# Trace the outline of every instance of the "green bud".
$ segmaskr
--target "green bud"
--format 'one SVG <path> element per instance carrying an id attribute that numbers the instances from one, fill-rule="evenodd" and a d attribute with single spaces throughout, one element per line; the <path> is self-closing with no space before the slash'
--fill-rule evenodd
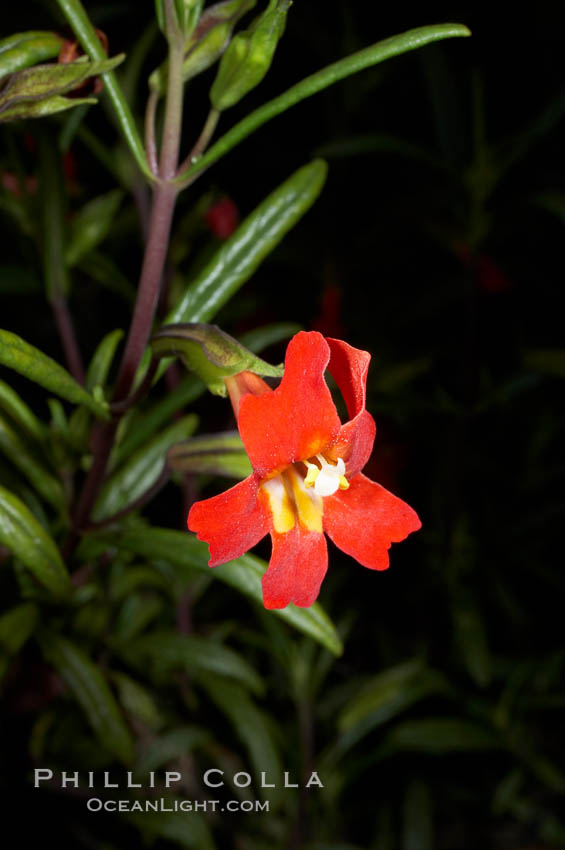
<path id="1" fill-rule="evenodd" d="M 281 377 L 283 373 L 282 366 L 276 367 L 267 363 L 247 349 L 236 340 L 214 325 L 188 323 L 163 326 L 151 340 L 153 354 L 156 358 L 178 356 L 187 368 L 197 373 L 213 394 L 227 396 L 227 389 L 223 379 L 244 371 L 250 371 L 263 376 Z"/>
<path id="2" fill-rule="evenodd" d="M 0 79 L 4 76 L 34 65 L 57 57 L 64 42 L 62 37 L 52 32 L 32 31 L 18 33 L 0 40 Z"/>
<path id="3" fill-rule="evenodd" d="M 176 25 L 185 38 L 189 37 L 195 28 L 201 15 L 204 0 L 173 0 L 173 7 Z M 166 36 L 170 35 L 167 31 L 167 23 L 165 7 L 165 0 L 155 0 L 155 7 L 157 22 L 160 29 Z"/>
<path id="4" fill-rule="evenodd" d="M 204 11 L 194 31 L 186 42 L 184 51 L 183 74 L 183 80 L 186 82 L 206 70 L 218 60 L 228 45 L 233 28 L 239 19 L 256 5 L 256 0 L 228 0 L 211 6 Z M 168 64 L 167 60 L 149 76 L 149 87 L 163 95 L 167 85 Z"/>
<path id="5" fill-rule="evenodd" d="M 88 78 L 101 75 L 117 66 L 124 58 L 123 54 L 112 58 L 99 61 L 91 61 L 86 57 L 82 57 L 74 62 L 65 64 L 53 64 L 39 65 L 16 72 L 9 77 L 0 92 L 0 122 L 26 118 L 40 117 L 71 108 L 84 103 L 96 103 L 94 98 L 66 98 L 65 94 L 81 86 Z"/>
<path id="6" fill-rule="evenodd" d="M 291 4 L 290 0 L 270 0 L 267 9 L 255 19 L 248 30 L 236 34 L 223 55 L 217 75 L 210 92 L 210 98 L 214 108 L 221 111 L 235 104 L 251 90 L 261 82 L 270 67 L 277 44 L 284 31 L 287 13 Z"/>

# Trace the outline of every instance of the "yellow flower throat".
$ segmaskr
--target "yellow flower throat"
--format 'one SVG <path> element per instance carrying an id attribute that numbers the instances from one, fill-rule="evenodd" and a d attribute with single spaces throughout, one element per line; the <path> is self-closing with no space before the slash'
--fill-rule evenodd
<path id="1" fill-rule="evenodd" d="M 331 463 L 322 455 L 318 454 L 314 458 L 291 465 L 275 476 L 263 481 L 260 488 L 267 498 L 272 515 L 275 532 L 283 534 L 293 529 L 297 520 L 307 531 L 322 533 L 323 497 L 331 495 L 339 489 L 346 489 L 350 486 L 345 476 L 345 465 L 342 458 L 338 458 L 337 463 Z"/>

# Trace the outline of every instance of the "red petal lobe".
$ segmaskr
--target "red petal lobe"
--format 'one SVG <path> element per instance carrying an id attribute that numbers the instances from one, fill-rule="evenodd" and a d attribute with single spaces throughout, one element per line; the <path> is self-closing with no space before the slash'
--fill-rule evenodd
<path id="1" fill-rule="evenodd" d="M 340 426 L 339 418 L 324 377 L 330 354 L 329 348 L 322 335 L 316 332 L 301 332 L 293 337 L 287 349 L 284 376 L 278 388 L 261 396 L 245 395 L 240 401 L 238 424 L 240 433 L 254 470 L 261 477 L 274 470 L 283 468 L 296 461 L 307 459 L 322 450 L 337 436 Z"/>
<path id="2" fill-rule="evenodd" d="M 421 527 L 421 522 L 413 509 L 380 485 L 360 473 L 352 479 L 348 490 L 340 491 L 324 500 L 324 529 L 337 546 L 365 566 L 372 569 L 383 570 L 389 567 L 388 550 L 392 542 L 399 542 Z"/>
<path id="3" fill-rule="evenodd" d="M 195 503 L 190 510 L 187 522 L 189 529 L 197 534 L 198 539 L 208 543 L 210 551 L 209 566 L 215 566 L 241 556 L 255 545 L 269 532 L 270 518 L 258 497 L 258 479 L 252 475 L 230 489 L 212 498 Z"/>
<path id="4" fill-rule="evenodd" d="M 321 583 L 326 573 L 328 561 L 326 540 L 323 534 L 305 531 L 297 523 L 292 530 L 284 534 L 271 533 L 273 550 L 269 566 L 262 580 L 264 605 L 267 609 L 284 608 L 291 602 L 300 607 L 307 607 L 313 604 L 318 595 Z"/>

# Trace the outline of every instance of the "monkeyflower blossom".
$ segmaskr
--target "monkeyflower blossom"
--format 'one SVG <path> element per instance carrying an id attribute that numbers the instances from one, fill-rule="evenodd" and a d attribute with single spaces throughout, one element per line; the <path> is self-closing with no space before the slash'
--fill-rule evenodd
<path id="1" fill-rule="evenodd" d="M 264 605 L 267 609 L 283 608 L 291 602 L 304 608 L 315 602 L 328 565 L 326 534 L 343 551 L 369 569 L 382 570 L 389 566 L 388 551 L 392 542 L 399 542 L 422 526 L 414 509 L 361 472 L 372 452 L 376 431 L 374 420 L 365 408 L 366 380 L 370 355 L 342 341 L 323 337 L 319 332 L 299 332 L 290 342 L 286 354 L 284 375 L 279 386 L 273 390 L 253 372 L 242 372 L 225 380 L 236 413 L 240 435 L 252 465 L 252 475 L 216 497 L 195 503 L 188 514 L 188 528 L 209 544 L 211 567 L 240 557 L 269 533 L 272 540 L 272 556 L 262 580 Z M 346 404 L 350 419 L 342 425 L 324 377 L 326 367 L 334 379 Z"/>

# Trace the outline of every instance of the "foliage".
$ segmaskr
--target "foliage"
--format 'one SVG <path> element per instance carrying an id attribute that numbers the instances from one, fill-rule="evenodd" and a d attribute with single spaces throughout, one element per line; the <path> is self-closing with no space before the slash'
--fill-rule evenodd
<path id="1" fill-rule="evenodd" d="M 514 116 L 510 97 L 506 126 L 486 127 L 488 85 L 467 71 L 464 43 L 437 43 L 469 32 L 459 23 L 419 27 L 366 46 L 375 17 L 344 3 L 339 12 L 304 3 L 165 0 L 143 5 L 56 0 L 47 14 L 22 4 L 34 30 L 24 32 L 17 8 L 4 13 L 15 34 L 0 39 L 0 119 L 2 126 L 0 213 L 7 240 L 0 267 L 3 328 L 0 332 L 0 668 L 6 733 L 6 782 L 25 802 L 27 817 L 16 820 L 21 840 L 30 844 L 51 831 L 62 846 L 118 848 L 150 841 L 156 847 L 330 850 L 565 846 L 563 739 L 562 581 L 556 557 L 563 512 L 563 468 L 554 456 L 563 436 L 556 398 L 565 369 L 552 258 L 558 261 L 565 192 L 558 168 L 537 169 L 537 144 L 548 155 L 565 102 L 560 91 Z M 367 403 L 380 429 L 370 476 L 406 495 L 422 516 L 424 529 L 382 576 L 363 570 L 338 552 L 319 605 L 266 612 L 260 602 L 265 550 L 209 570 L 207 547 L 185 529 L 187 505 L 247 475 L 249 465 L 225 403 L 205 390 L 223 391 L 222 358 L 277 376 L 286 340 L 303 325 L 371 350 L 374 359 Z M 85 798 L 117 796 L 101 786 L 104 770 L 124 779 L 118 797 L 137 799 L 269 801 L 269 813 L 167 812 L 87 814 Z M 235 196 L 243 221 L 223 240 L 208 232 L 205 215 L 220 191 Z M 32 788 L 36 767 L 97 775 L 94 789 Z M 199 335 L 181 340 L 189 374 L 174 359 L 185 324 L 218 321 L 216 361 L 210 363 Z M 226 787 L 213 790 L 201 780 L 207 769 L 225 771 Z M 66 41 L 77 54 L 73 62 L 57 62 Z M 233 784 L 238 770 L 254 777 L 250 788 Z M 171 789 L 163 785 L 167 769 L 183 776 Z M 303 788 L 314 769 L 325 787 Z M 157 788 L 146 787 L 150 771 L 157 772 Z M 378 23 L 375 38 L 396 30 Z M 111 40 L 107 56 L 99 25 Z"/>

